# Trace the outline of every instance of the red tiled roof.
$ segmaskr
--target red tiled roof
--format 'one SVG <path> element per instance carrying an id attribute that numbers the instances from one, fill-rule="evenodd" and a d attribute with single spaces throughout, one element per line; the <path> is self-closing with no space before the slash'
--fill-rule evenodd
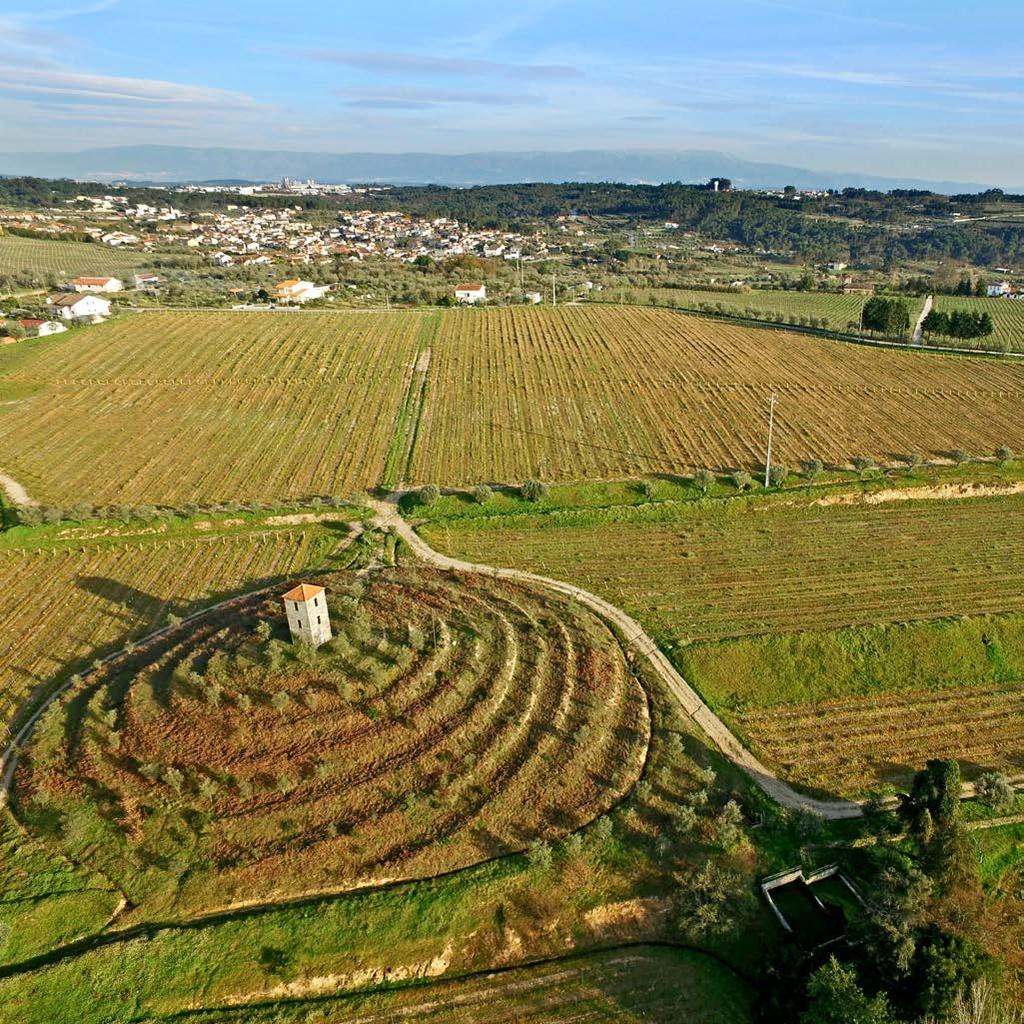
<path id="1" fill-rule="evenodd" d="M 325 592 L 323 587 L 303 583 L 298 585 L 284 595 L 283 600 L 290 600 L 300 602 L 305 602 Z"/>

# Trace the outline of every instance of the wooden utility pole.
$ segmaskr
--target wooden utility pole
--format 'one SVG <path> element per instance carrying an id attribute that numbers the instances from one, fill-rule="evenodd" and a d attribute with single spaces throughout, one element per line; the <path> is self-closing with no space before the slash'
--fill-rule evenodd
<path id="1" fill-rule="evenodd" d="M 777 399 L 776 395 L 773 391 L 770 396 L 769 409 L 769 416 L 767 450 L 764 483 L 766 489 L 769 485 L 771 462 L 773 432 L 774 418 L 774 411 Z"/>
<path id="2" fill-rule="evenodd" d="M 553 306 L 557 306 L 556 281 L 556 276 L 554 272 L 552 274 L 552 302 Z"/>

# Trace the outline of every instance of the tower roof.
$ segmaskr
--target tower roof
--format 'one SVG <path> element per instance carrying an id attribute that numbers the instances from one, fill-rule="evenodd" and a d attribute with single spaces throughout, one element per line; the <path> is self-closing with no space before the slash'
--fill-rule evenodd
<path id="1" fill-rule="evenodd" d="M 298 585 L 283 595 L 283 600 L 290 600 L 300 602 L 306 602 L 317 596 L 324 593 L 324 587 L 303 583 Z"/>

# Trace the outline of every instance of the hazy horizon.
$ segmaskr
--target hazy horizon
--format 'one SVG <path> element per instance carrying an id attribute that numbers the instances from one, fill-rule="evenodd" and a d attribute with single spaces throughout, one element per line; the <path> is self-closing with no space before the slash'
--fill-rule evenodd
<path id="1" fill-rule="evenodd" d="M 367 18 L 365 7 L 313 0 L 297 13 L 263 1 L 212 5 L 183 0 L 169 13 L 153 0 L 85 0 L 30 10 L 0 2 L 0 26 L 11 58 L 0 76 L 7 117 L 0 152 L 53 152 L 148 144 L 317 152 L 457 155 L 490 152 L 653 151 L 720 150 L 747 160 L 793 165 L 817 171 L 1012 185 L 1021 178 L 1024 65 L 1017 43 L 992 28 L 1017 13 L 1007 0 L 996 0 L 983 19 L 966 17 L 961 6 L 913 0 L 898 7 L 870 0 L 857 6 L 741 0 L 725 9 L 639 0 L 626 8 L 571 0 L 526 0 L 511 11 L 490 15 L 462 0 L 392 4 L 385 19 Z"/>

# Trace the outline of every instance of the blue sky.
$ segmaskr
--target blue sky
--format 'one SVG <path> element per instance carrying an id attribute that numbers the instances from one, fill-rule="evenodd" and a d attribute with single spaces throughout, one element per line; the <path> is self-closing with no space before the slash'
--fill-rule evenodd
<path id="1" fill-rule="evenodd" d="M 744 157 L 825 169 L 1024 185 L 1024 51 L 1019 0 L 992 0 L 981 12 L 947 1 L 733 0 L 729 3 L 583 0 L 524 0 L 503 4 L 424 0 L 383 3 L 204 0 L 0 0 L 0 33 L 6 56 L 0 71 L 1 151 L 54 150 L 146 143 L 347 151 L 432 151 L 619 149 L 722 149 Z"/>

